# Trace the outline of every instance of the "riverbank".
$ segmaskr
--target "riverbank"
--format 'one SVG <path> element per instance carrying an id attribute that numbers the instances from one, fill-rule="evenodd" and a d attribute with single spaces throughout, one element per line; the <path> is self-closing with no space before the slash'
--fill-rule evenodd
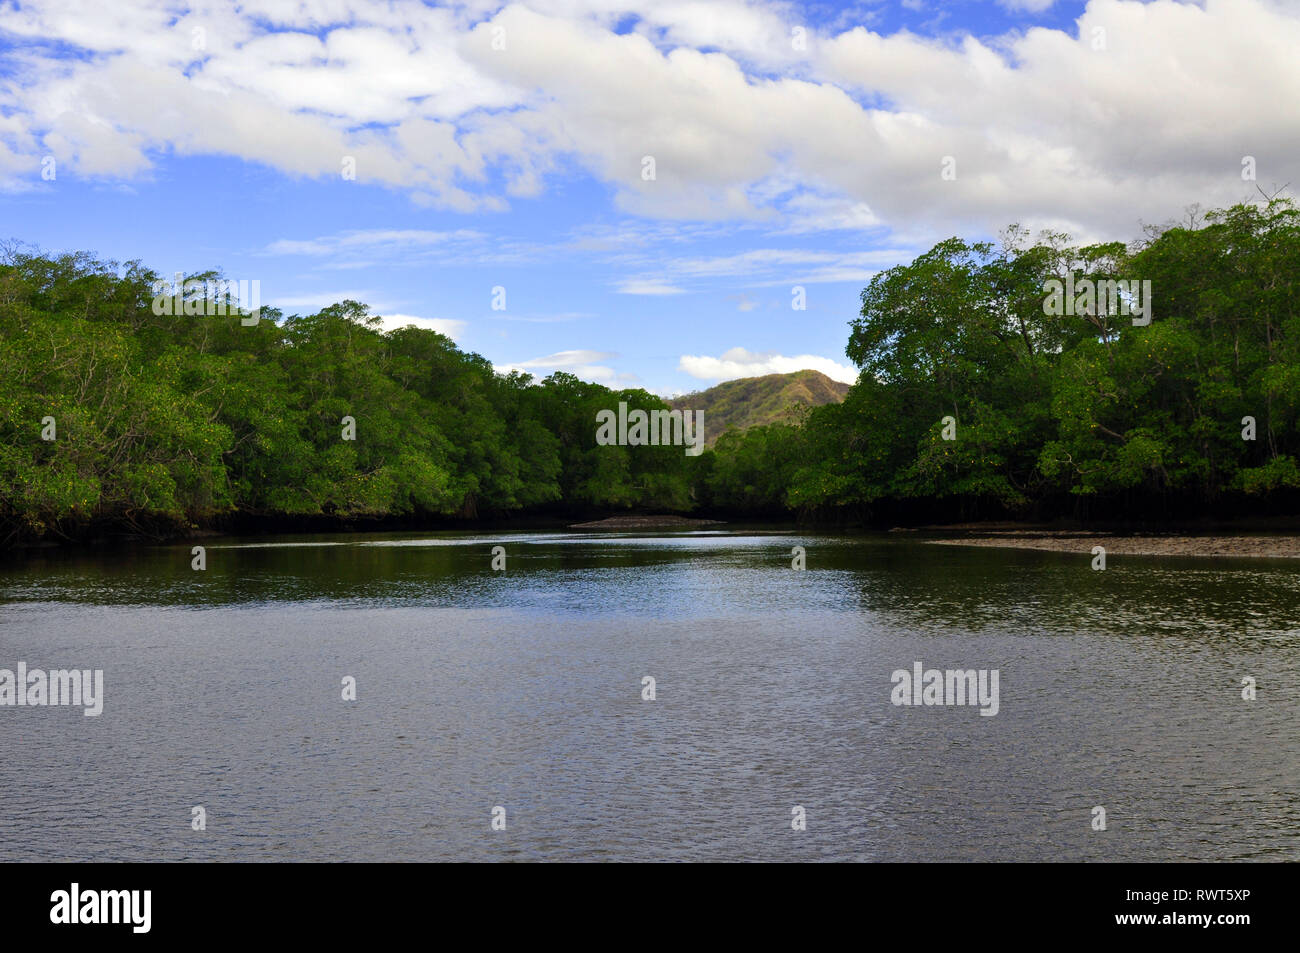
<path id="1" fill-rule="evenodd" d="M 928 538 L 926 542 L 937 545 L 1007 548 L 1090 554 L 1094 546 L 1103 546 L 1109 555 L 1300 558 L 1300 535 L 1183 534 L 1179 533 L 1137 534 L 1073 530 L 1062 531 L 1009 527 L 946 526 L 924 528 L 923 533 L 960 533 L 942 538 Z"/>
<path id="2" fill-rule="evenodd" d="M 665 528 L 680 529 L 689 529 L 715 525 L 722 525 L 724 521 L 719 520 L 692 518 L 666 514 L 647 516 L 616 516 L 594 521 L 570 524 L 568 528 L 577 529 L 623 530 Z"/>

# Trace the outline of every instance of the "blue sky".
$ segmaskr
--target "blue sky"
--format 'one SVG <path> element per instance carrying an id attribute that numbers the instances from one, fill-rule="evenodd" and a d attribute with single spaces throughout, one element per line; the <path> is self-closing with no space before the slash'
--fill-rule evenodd
<path id="1" fill-rule="evenodd" d="M 952 235 L 991 239 L 1010 222 L 1068 231 L 1082 240 L 1138 238 L 1141 223 L 1179 220 L 1190 203 L 1214 206 L 1249 199 L 1257 182 L 1241 177 L 1243 156 L 1252 156 L 1267 190 L 1300 179 L 1297 113 L 1278 106 L 1300 100 L 1300 10 L 1266 0 L 1052 2 L 1028 0 L 830 4 L 565 0 L 439 7 L 351 0 L 94 4 L 0 0 L 0 237 L 120 260 L 138 258 L 164 274 L 221 268 L 229 278 L 260 280 L 263 303 L 304 313 L 349 296 L 367 303 L 392 326 L 410 322 L 442 330 L 503 369 L 566 370 L 603 383 L 678 394 L 738 376 L 815 367 L 845 381 L 855 374 L 843 352 L 860 291 L 872 275 Z M 505 288 L 506 310 L 492 310 L 493 288 Z M 807 310 L 792 309 L 793 288 L 803 287 Z"/>

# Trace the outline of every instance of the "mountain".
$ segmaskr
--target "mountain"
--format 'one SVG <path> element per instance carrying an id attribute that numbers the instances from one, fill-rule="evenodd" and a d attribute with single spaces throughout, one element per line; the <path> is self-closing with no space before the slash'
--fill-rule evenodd
<path id="1" fill-rule="evenodd" d="M 684 395 L 667 401 L 673 409 L 704 410 L 706 446 L 712 446 L 721 434 L 730 429 L 739 429 L 795 419 L 799 407 L 809 407 L 842 401 L 851 385 L 837 382 L 816 370 L 802 370 L 797 372 L 731 380 L 702 391 Z"/>

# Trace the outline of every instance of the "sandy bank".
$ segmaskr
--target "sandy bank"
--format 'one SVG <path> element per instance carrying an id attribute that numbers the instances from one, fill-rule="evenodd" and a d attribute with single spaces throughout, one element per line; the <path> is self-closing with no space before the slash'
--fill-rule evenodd
<path id="1" fill-rule="evenodd" d="M 1061 532 L 1023 530 L 993 530 L 960 537 L 926 540 L 937 545 L 949 545 L 1028 549 L 1089 554 L 1094 546 L 1103 546 L 1109 555 L 1193 556 L 1300 557 L 1300 535 L 1118 535 L 1077 531 Z"/>
<path id="2" fill-rule="evenodd" d="M 663 528 L 693 528 L 712 525 L 719 525 L 724 521 L 704 519 L 698 519 L 669 515 L 658 516 L 618 516 L 590 522 L 570 524 L 571 529 L 600 529 L 617 530 Z"/>

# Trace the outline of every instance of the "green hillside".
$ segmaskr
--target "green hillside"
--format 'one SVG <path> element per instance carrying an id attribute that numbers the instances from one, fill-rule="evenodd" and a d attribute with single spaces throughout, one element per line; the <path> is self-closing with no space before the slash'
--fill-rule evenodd
<path id="1" fill-rule="evenodd" d="M 778 422 L 789 422 L 797 417 L 801 408 L 842 402 L 851 385 L 837 382 L 816 370 L 802 370 L 796 372 L 741 379 L 724 382 L 706 390 L 685 395 L 668 401 L 673 409 L 704 410 L 706 445 L 712 447 L 723 432 Z"/>

